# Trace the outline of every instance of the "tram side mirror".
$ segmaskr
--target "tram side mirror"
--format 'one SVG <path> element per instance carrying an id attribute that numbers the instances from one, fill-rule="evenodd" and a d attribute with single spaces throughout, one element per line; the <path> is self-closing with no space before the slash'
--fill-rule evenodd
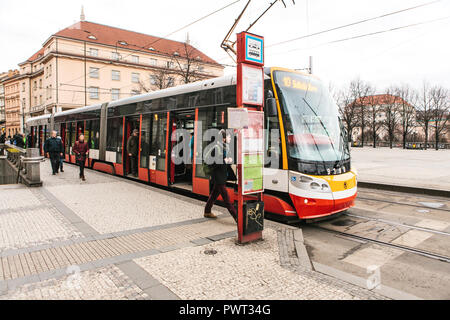
<path id="1" fill-rule="evenodd" d="M 278 116 L 277 115 L 277 110 L 276 99 L 274 98 L 269 98 L 266 100 L 266 104 L 265 107 L 267 111 L 267 115 L 270 117 Z"/>

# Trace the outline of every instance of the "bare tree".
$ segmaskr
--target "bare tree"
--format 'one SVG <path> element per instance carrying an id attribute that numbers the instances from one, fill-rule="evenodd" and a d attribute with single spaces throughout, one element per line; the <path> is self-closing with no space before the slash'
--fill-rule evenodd
<path id="1" fill-rule="evenodd" d="M 435 86 L 430 90 L 431 104 L 431 112 L 433 119 L 434 123 L 435 135 L 435 149 L 438 150 L 439 148 L 440 136 L 446 133 L 447 123 L 449 120 L 450 105 L 449 101 L 450 97 L 448 90 L 440 86 Z"/>
<path id="2" fill-rule="evenodd" d="M 385 115 L 383 123 L 387 131 L 388 135 L 388 139 L 390 148 L 393 149 L 393 142 L 395 139 L 395 135 L 397 131 L 399 125 L 401 121 L 400 108 L 399 103 L 399 99 L 393 95 L 394 88 L 388 89 L 386 94 L 387 98 L 384 105 L 384 115 Z"/>
<path id="3" fill-rule="evenodd" d="M 378 135 L 380 130 L 383 126 L 383 121 L 379 118 L 380 112 L 380 105 L 379 96 L 372 94 L 376 91 L 374 87 L 369 88 L 369 92 L 372 93 L 363 99 L 363 102 L 367 109 L 368 115 L 368 125 L 370 130 L 370 134 L 372 135 L 373 144 L 373 148 L 376 148 L 376 143 L 378 139 Z"/>
<path id="4" fill-rule="evenodd" d="M 424 136 L 425 147 L 425 151 L 428 145 L 429 127 L 430 122 L 433 116 L 432 113 L 432 99 L 429 84 L 424 82 L 420 93 L 419 100 L 419 105 L 420 109 L 417 115 L 417 120 L 420 126 L 423 128 L 425 137 Z"/>
<path id="5" fill-rule="evenodd" d="M 185 84 L 197 81 L 201 79 L 205 78 L 203 71 L 203 67 L 201 63 L 200 52 L 192 46 L 185 41 L 183 44 L 182 52 L 176 52 L 173 54 L 172 63 L 174 64 L 173 73 L 179 76 Z"/>
<path id="6" fill-rule="evenodd" d="M 355 107 L 360 112 L 357 112 L 358 119 L 358 123 L 361 129 L 361 140 L 362 146 L 364 146 L 365 138 L 365 133 L 367 121 L 367 116 L 363 99 L 369 95 L 373 94 L 371 86 L 367 83 L 363 81 L 358 77 L 350 83 L 350 89 L 351 93 L 354 98 Z"/>
<path id="7" fill-rule="evenodd" d="M 348 141 L 352 143 L 352 133 L 353 129 L 357 126 L 358 119 L 356 114 L 357 110 L 355 106 L 354 100 L 349 89 L 343 89 L 334 94 L 336 102 L 338 106 L 342 121 L 347 132 Z"/>
<path id="8" fill-rule="evenodd" d="M 152 74 L 149 79 L 149 84 L 145 83 L 145 81 L 141 80 L 139 82 L 140 89 L 145 92 L 148 92 L 156 90 L 160 90 L 168 88 L 174 86 L 174 77 L 173 72 L 166 68 L 162 68 L 155 70 Z"/>
<path id="9" fill-rule="evenodd" d="M 418 98 L 417 92 L 408 85 L 404 84 L 400 86 L 393 87 L 392 92 L 399 98 L 398 102 L 400 109 L 401 124 L 402 134 L 402 141 L 403 149 L 407 148 L 406 147 L 406 142 L 407 138 L 412 132 L 415 126 L 416 110 L 413 105 L 416 105 Z"/>

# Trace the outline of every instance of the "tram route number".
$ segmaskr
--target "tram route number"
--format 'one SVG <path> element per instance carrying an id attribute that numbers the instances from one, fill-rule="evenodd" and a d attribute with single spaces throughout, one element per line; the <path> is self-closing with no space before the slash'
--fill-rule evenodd
<path id="1" fill-rule="evenodd" d="M 188 304 L 179 308 L 179 315 L 183 315 L 190 316 L 194 315 L 199 316 L 203 316 L 207 318 L 214 317 L 215 314 L 232 315 L 238 316 L 240 315 L 245 316 L 260 315 L 271 315 L 271 310 L 270 305 L 262 305 L 240 304 L 224 304 L 222 308 L 218 307 L 194 306 Z"/>

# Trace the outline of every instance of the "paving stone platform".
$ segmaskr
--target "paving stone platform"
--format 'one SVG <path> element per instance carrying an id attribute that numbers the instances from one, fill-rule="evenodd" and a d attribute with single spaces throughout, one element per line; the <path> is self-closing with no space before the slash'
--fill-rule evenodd
<path id="1" fill-rule="evenodd" d="M 220 216 L 218 220 L 203 219 L 204 202 L 135 182 L 89 170 L 85 173 L 88 181 L 82 182 L 77 177 L 77 167 L 65 164 L 65 172 L 52 177 L 48 162 L 41 167 L 43 187 L 34 189 L 12 185 L 0 186 L 0 299 L 386 299 L 376 292 L 338 280 L 313 270 L 299 234 L 289 227 L 267 221 L 263 241 L 243 246 L 236 245 L 236 228 L 234 220 L 220 207 L 214 207 L 214 212 Z M 204 254 L 207 249 L 214 249 L 217 254 L 210 255 Z"/>

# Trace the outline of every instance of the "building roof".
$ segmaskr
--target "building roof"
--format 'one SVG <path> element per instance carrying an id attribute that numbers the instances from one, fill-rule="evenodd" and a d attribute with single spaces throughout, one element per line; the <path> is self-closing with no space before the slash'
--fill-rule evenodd
<path id="1" fill-rule="evenodd" d="M 26 62 L 32 62 L 38 59 L 44 55 L 45 48 L 42 48 L 34 54 L 29 59 L 28 58 Z"/>
<path id="2" fill-rule="evenodd" d="M 56 33 L 52 36 L 61 37 L 106 45 L 133 50 L 138 50 L 149 53 L 161 54 L 173 56 L 176 51 L 181 57 L 185 56 L 185 43 L 157 37 L 149 35 L 113 27 L 86 21 L 81 21 Z M 203 63 L 219 64 L 217 62 L 189 44 L 187 44 L 189 53 L 195 58 L 199 57 Z M 32 61 L 36 60 L 43 49 L 42 49 L 27 60 Z"/>
<path id="3" fill-rule="evenodd" d="M 370 105 L 376 105 L 395 104 L 393 103 L 399 104 L 403 104 L 410 105 L 409 103 L 405 101 L 400 97 L 389 94 L 381 94 L 379 95 L 374 95 L 362 97 L 355 100 L 356 104 L 365 106 Z"/>

